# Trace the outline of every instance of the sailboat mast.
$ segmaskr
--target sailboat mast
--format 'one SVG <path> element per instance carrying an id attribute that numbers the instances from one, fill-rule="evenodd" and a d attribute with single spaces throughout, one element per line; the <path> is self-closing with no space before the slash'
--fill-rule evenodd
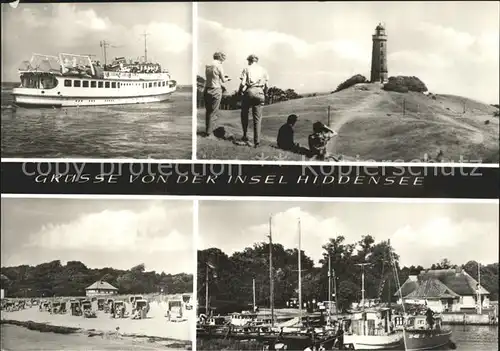
<path id="1" fill-rule="evenodd" d="M 302 320 L 302 292 L 301 285 L 302 281 L 301 276 L 301 224 L 300 219 L 299 217 L 298 228 L 299 241 L 298 244 L 298 279 L 299 291 L 298 289 L 299 295 L 299 315 L 301 322 Z"/>
<path id="2" fill-rule="evenodd" d="M 274 326 L 274 285 L 273 278 L 272 257 L 272 217 L 270 217 L 269 222 L 269 268 L 270 290 L 270 297 L 271 319 L 271 326 L 275 327 Z"/>
<path id="3" fill-rule="evenodd" d="M 329 321 L 331 322 L 331 300 L 332 296 L 331 289 L 331 256 L 329 250 L 328 252 L 328 292 L 329 298 L 328 296 L 329 312 Z"/>
<path id="4" fill-rule="evenodd" d="M 364 309 L 365 302 L 364 304 L 365 296 L 365 277 L 364 268 L 365 264 L 362 264 L 362 291 L 361 289 L 362 294 L 362 298 L 361 300 L 363 308 Z"/>
<path id="5" fill-rule="evenodd" d="M 256 309 L 256 299 L 255 284 L 255 279 L 253 279 L 253 310 L 255 313 Z"/>
<path id="6" fill-rule="evenodd" d="M 481 266 L 479 262 L 478 263 L 478 310 L 479 314 L 482 314 L 482 309 L 481 292 L 481 275 L 480 266 Z"/>
<path id="7" fill-rule="evenodd" d="M 209 277 L 208 279 L 209 271 L 209 267 L 207 263 L 206 268 L 205 287 L 205 312 L 208 318 L 209 314 Z"/>
<path id="8" fill-rule="evenodd" d="M 388 282 L 388 303 L 389 311 L 391 308 L 391 279 L 389 275 Z M 391 252 L 390 239 L 388 239 L 388 248 L 389 256 L 391 256 Z"/>

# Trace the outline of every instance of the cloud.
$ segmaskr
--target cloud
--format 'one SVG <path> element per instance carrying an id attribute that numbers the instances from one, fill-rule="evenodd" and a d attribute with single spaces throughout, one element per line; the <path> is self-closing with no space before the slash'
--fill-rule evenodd
<path id="1" fill-rule="evenodd" d="M 463 264 L 470 260 L 479 260 L 485 263 L 490 263 L 498 261 L 498 223 L 465 219 L 457 221 L 445 216 L 432 217 L 415 224 L 395 226 L 391 229 L 378 228 L 367 232 L 355 232 L 352 226 L 338 217 L 316 215 L 296 207 L 273 215 L 273 242 L 281 244 L 287 249 L 298 248 L 298 219 L 301 219 L 301 249 L 317 263 L 322 257 L 322 246 L 327 243 L 329 239 L 341 235 L 345 237 L 345 244 L 353 244 L 360 240 L 363 235 L 369 234 L 373 236 L 376 242 L 391 240 L 391 244 L 399 255 L 402 265 L 420 265 L 427 267 L 446 258 L 457 264 Z M 246 246 L 251 246 L 256 242 L 268 242 L 269 223 L 262 223 L 243 229 L 238 235 L 237 246 L 225 253 L 231 254 L 235 251 L 240 251 Z M 391 228 L 384 224 L 383 228 Z"/>
<path id="2" fill-rule="evenodd" d="M 282 32 L 260 29 L 244 30 L 244 29 L 224 27 L 221 23 L 199 18 L 199 55 L 198 69 L 201 73 L 203 66 L 215 50 L 222 50 L 227 54 L 226 72 L 231 72 L 233 76 L 237 76 L 245 63 L 245 58 L 252 53 L 257 55 L 270 74 L 271 84 L 291 88 L 302 86 L 313 90 L 319 75 L 324 79 L 331 79 L 330 71 L 342 68 L 351 73 L 354 63 L 368 65 L 371 54 L 371 47 L 366 47 L 362 43 L 344 38 L 328 41 L 308 42 L 295 36 Z M 289 74 L 281 72 L 285 71 L 292 71 L 305 78 L 305 82 L 292 82 Z M 335 84 L 331 83 L 328 89 Z"/>
<path id="3" fill-rule="evenodd" d="M 311 91 L 331 91 L 342 81 L 357 73 L 369 76 L 372 46 L 371 39 L 373 28 L 364 24 L 347 28 L 342 18 L 332 22 L 331 39 L 320 41 L 306 40 L 295 35 L 274 30 L 232 28 L 211 20 L 199 18 L 199 46 L 198 71 L 203 73 L 203 67 L 214 51 L 221 50 L 227 53 L 226 72 L 236 78 L 245 64 L 245 57 L 252 52 L 261 58 L 261 64 L 268 70 L 271 84 L 284 88 L 296 89 L 300 92 Z M 499 36 L 498 27 L 490 29 L 486 27 L 480 33 L 471 33 L 465 30 L 421 20 L 416 15 L 409 23 L 397 21 L 388 25 L 388 44 L 389 74 L 417 76 L 423 80 L 432 92 L 458 95 L 493 103 L 498 102 L 499 86 L 498 82 L 499 70 Z M 228 85 L 229 91 L 237 88 L 238 80 L 234 79 Z M 366 23 L 377 23 L 366 17 Z M 296 71 L 295 75 L 285 74 Z"/>
<path id="4" fill-rule="evenodd" d="M 56 250 L 95 250 L 97 255 L 100 252 L 141 252 L 145 253 L 166 252 L 164 253 L 192 250 L 191 233 L 182 232 L 172 227 L 172 223 L 183 213 L 189 210 L 168 210 L 160 206 L 152 206 L 138 213 L 130 210 L 108 210 L 83 215 L 77 219 L 70 222 L 58 224 L 50 223 L 42 226 L 40 230 L 31 236 L 31 241 L 25 246 Z"/>
<path id="5" fill-rule="evenodd" d="M 294 207 L 282 212 L 273 215 L 272 220 L 273 241 L 281 244 L 287 249 L 298 248 L 299 230 L 299 219 L 300 217 L 301 240 L 301 249 L 308 255 L 317 261 L 322 257 L 322 247 L 330 238 L 345 232 L 345 227 L 337 217 L 330 217 L 324 218 L 303 210 L 298 207 Z M 269 232 L 269 224 L 262 224 L 253 226 L 243 231 L 241 237 L 263 241 L 268 241 L 266 236 Z M 246 245 L 253 245 L 251 243 Z"/>
<path id="6" fill-rule="evenodd" d="M 141 18 L 141 24 L 127 25 L 125 18 L 122 22 L 113 16 L 113 20 L 94 9 L 83 9 L 80 4 L 63 4 L 27 5 L 16 10 L 12 10 L 4 15 L 7 23 L 3 25 L 2 38 L 2 44 L 7 54 L 3 55 L 2 72 L 13 78 L 21 61 L 29 59 L 32 51 L 52 55 L 62 52 L 68 52 L 76 54 L 96 54 L 103 57 L 100 41 L 105 40 L 110 43 L 107 53 L 107 57 L 123 56 L 127 58 L 137 59 L 144 55 L 144 33 L 149 33 L 147 38 L 148 48 L 148 59 L 156 61 L 164 65 L 168 65 L 177 80 L 186 83 L 191 81 L 191 61 L 192 35 L 190 26 L 185 28 L 175 23 L 167 21 L 148 21 Z"/>
<path id="7" fill-rule="evenodd" d="M 422 265 L 426 267 L 438 262 L 444 258 L 448 258 L 452 263 L 463 264 L 470 260 L 478 260 L 487 263 L 498 262 L 498 249 L 495 253 L 494 248 L 498 248 L 498 224 L 491 222 L 480 222 L 468 219 L 455 222 L 446 217 L 438 217 L 429 219 L 419 225 L 407 226 L 398 229 L 391 235 L 391 243 L 400 256 L 402 265 Z"/>

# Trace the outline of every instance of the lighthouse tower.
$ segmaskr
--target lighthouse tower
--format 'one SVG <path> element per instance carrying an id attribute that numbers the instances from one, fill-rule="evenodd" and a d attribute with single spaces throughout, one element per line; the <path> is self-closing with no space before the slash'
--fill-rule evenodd
<path id="1" fill-rule="evenodd" d="M 372 37 L 372 43 L 373 41 L 372 50 L 371 79 L 369 80 L 372 82 L 386 82 L 388 79 L 387 56 L 387 36 L 385 31 L 385 27 L 379 23 L 375 30 L 375 34 Z"/>

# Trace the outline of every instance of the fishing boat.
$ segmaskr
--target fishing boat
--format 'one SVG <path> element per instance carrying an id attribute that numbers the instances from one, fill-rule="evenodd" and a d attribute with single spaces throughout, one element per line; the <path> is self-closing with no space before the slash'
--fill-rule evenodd
<path id="1" fill-rule="evenodd" d="M 434 316 L 434 324 L 432 328 L 428 325 L 425 315 L 417 315 L 415 316 L 408 316 L 406 319 L 404 334 L 405 349 L 408 351 L 432 350 L 452 345 L 451 339 L 452 331 L 449 329 L 442 329 L 442 322 L 440 316 Z"/>
<path id="2" fill-rule="evenodd" d="M 349 331 L 344 334 L 344 345 L 355 350 L 385 350 L 404 349 L 404 341 L 402 333 L 393 330 L 391 322 L 391 309 L 387 308 L 381 308 L 377 309 L 367 310 L 358 313 L 354 313 L 350 319 L 350 324 Z"/>
<path id="3" fill-rule="evenodd" d="M 21 85 L 13 89 L 14 105 L 25 107 L 71 107 L 147 103 L 165 101 L 170 94 L 176 91 L 177 84 L 168 71 L 163 69 L 160 64 L 156 63 L 127 60 L 123 57 L 116 58 L 108 65 L 101 66 L 100 62 L 91 60 L 90 55 L 82 55 L 61 53 L 56 56 L 33 54 L 29 61 L 24 61 L 19 71 Z"/>

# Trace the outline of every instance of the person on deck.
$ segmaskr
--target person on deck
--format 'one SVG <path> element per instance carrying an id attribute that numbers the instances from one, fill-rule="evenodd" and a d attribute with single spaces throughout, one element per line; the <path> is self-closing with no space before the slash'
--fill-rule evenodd
<path id="1" fill-rule="evenodd" d="M 328 156 L 326 147 L 331 138 L 337 135 L 337 133 L 331 129 L 320 122 L 315 122 L 313 125 L 313 134 L 309 135 L 308 141 L 311 157 L 314 157 L 319 160 L 324 160 Z"/>
<path id="2" fill-rule="evenodd" d="M 277 140 L 277 144 L 278 148 L 286 151 L 290 151 L 294 152 L 300 148 L 299 144 L 294 142 L 294 126 L 298 119 L 298 115 L 292 114 L 287 117 L 287 122 L 281 126 L 278 132 Z"/>
<path id="3" fill-rule="evenodd" d="M 205 137 L 212 137 L 213 125 L 218 116 L 217 116 L 222 98 L 223 91 L 222 84 L 230 80 L 230 79 L 224 72 L 222 64 L 226 58 L 225 54 L 221 52 L 216 52 L 213 56 L 213 62 L 209 65 L 206 66 L 205 72 L 206 80 L 205 78 L 204 99 L 206 114 L 206 120 Z"/>
<path id="4" fill-rule="evenodd" d="M 427 324 L 429 325 L 429 329 L 433 329 L 434 323 L 434 312 L 430 309 L 432 308 L 428 308 L 426 312 L 425 312 Z"/>
<path id="5" fill-rule="evenodd" d="M 247 133 L 249 121 L 249 110 L 252 109 L 253 123 L 253 127 L 254 147 L 258 147 L 260 142 L 262 111 L 268 88 L 268 83 L 269 77 L 267 72 L 263 67 L 258 64 L 259 60 L 257 56 L 252 54 L 247 57 L 248 66 L 244 68 L 240 77 L 241 81 L 238 94 L 242 95 L 241 120 L 243 133 L 242 142 L 249 144 Z"/>

